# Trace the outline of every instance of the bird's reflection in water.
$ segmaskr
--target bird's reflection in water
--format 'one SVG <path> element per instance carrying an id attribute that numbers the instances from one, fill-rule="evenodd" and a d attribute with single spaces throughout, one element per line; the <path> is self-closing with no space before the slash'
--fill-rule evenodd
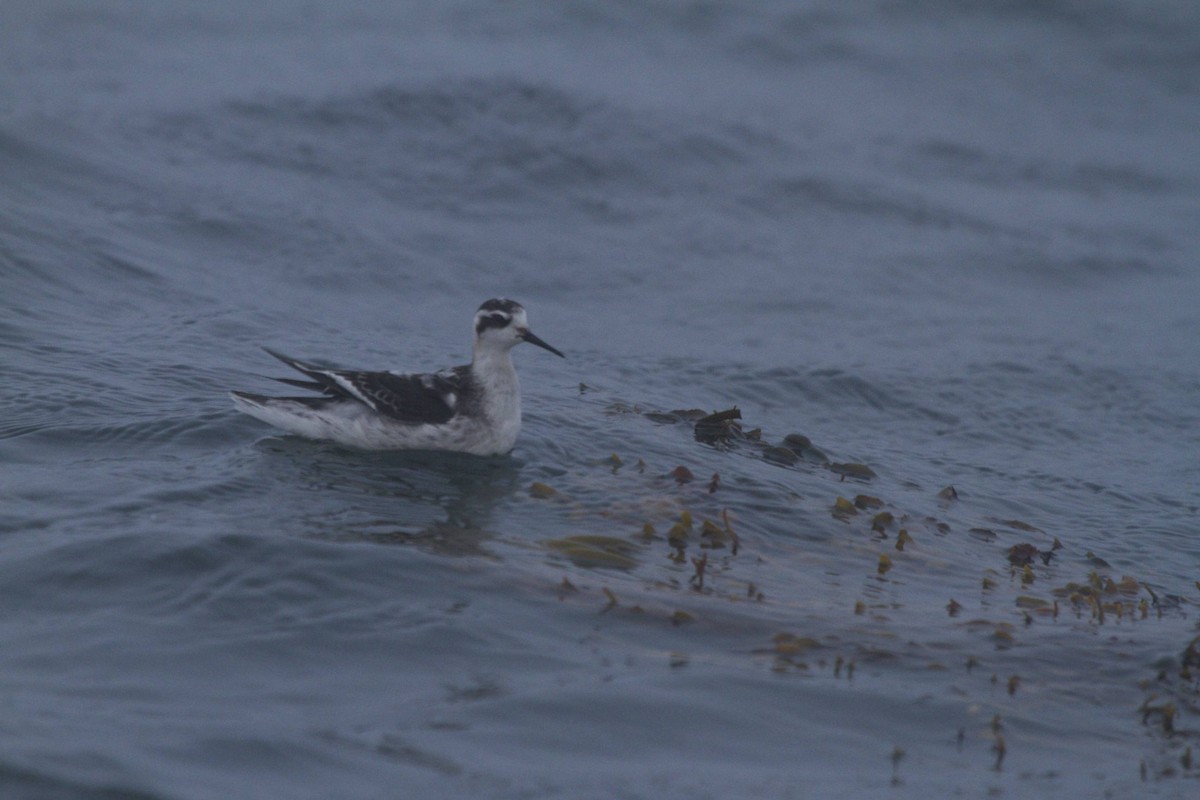
<path id="1" fill-rule="evenodd" d="M 293 469 L 293 480 L 303 496 L 299 501 L 310 507 L 315 493 L 321 507 L 302 514 L 302 535 L 328 540 L 414 545 L 444 555 L 486 555 L 485 542 L 492 537 L 489 526 L 495 506 L 518 491 L 522 462 L 510 456 L 482 457 L 456 453 L 411 451 L 395 452 L 358 451 L 292 437 L 272 437 L 259 444 Z"/>

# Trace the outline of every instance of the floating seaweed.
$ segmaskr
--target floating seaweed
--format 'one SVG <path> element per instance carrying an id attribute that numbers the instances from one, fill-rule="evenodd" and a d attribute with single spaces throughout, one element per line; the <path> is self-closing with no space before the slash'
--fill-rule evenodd
<path id="1" fill-rule="evenodd" d="M 882 508 L 885 503 L 879 498 L 863 494 L 859 494 L 854 497 L 853 504 L 856 508 L 863 510 L 868 510 Z"/>
<path id="2" fill-rule="evenodd" d="M 1148 699 L 1140 709 L 1142 713 L 1142 724 L 1147 725 L 1152 718 L 1157 717 L 1160 721 L 1162 732 L 1168 735 L 1175 734 L 1175 720 L 1178 713 L 1178 708 L 1174 703 L 1166 702 L 1152 706 Z"/>
<path id="3" fill-rule="evenodd" d="M 1069 582 L 1062 586 L 1052 588 L 1050 592 L 1053 596 L 1068 601 L 1077 613 L 1086 609 L 1092 619 L 1101 624 L 1106 622 L 1109 614 L 1115 615 L 1119 621 L 1127 617 L 1131 620 L 1148 618 L 1152 603 L 1158 607 L 1157 596 L 1150 587 L 1130 576 L 1122 576 L 1119 581 L 1092 571 L 1084 582 Z M 1152 600 L 1139 596 L 1144 590 Z"/>
<path id="4" fill-rule="evenodd" d="M 530 496 L 536 499 L 548 499 L 558 496 L 558 491 L 552 487 L 544 483 L 538 482 L 533 482 L 530 487 L 529 492 Z"/>
<path id="5" fill-rule="evenodd" d="M 603 586 L 602 591 L 608 601 L 605 607 L 601 611 L 602 614 L 607 612 L 618 605 L 618 601 L 616 595 L 609 589 Z"/>
<path id="6" fill-rule="evenodd" d="M 1007 649 L 1016 641 L 1012 631 L 1012 626 L 1006 623 L 1002 623 L 995 628 L 992 634 L 992 639 L 998 649 Z"/>
<path id="7" fill-rule="evenodd" d="M 699 558 L 693 558 L 691 559 L 695 572 L 691 579 L 691 583 L 698 591 L 702 591 L 704 587 L 704 580 L 705 572 L 708 562 L 708 556 L 706 552 Z"/>
<path id="8" fill-rule="evenodd" d="M 1053 546 L 1048 550 L 1040 550 L 1037 546 L 1030 543 L 1020 543 L 1009 548 L 1007 555 L 1009 562 L 1016 566 L 1025 566 L 1033 563 L 1035 558 L 1040 558 L 1044 565 L 1048 565 L 1058 549 L 1062 547 L 1061 543 L 1055 538 Z"/>
<path id="9" fill-rule="evenodd" d="M 631 406 L 622 402 L 619 401 L 611 403 L 605 407 L 605 413 L 612 415 L 640 415 L 643 413 L 640 407 L 636 405 Z"/>
<path id="10" fill-rule="evenodd" d="M 654 432 L 658 436 L 678 435 L 691 426 L 697 441 L 734 451 L 753 475 L 742 474 L 737 459 L 720 452 L 677 456 L 689 466 L 652 462 L 649 467 L 632 453 L 587 461 L 590 479 L 624 492 L 633 486 L 634 498 L 610 503 L 598 514 L 616 519 L 627 550 L 607 547 L 606 537 L 566 537 L 547 547 L 580 566 L 628 569 L 653 551 L 657 559 L 629 577 L 613 575 L 624 602 L 606 588 L 604 613 L 617 608 L 607 619 L 627 621 L 639 608 L 637 591 L 686 593 L 687 611 L 645 601 L 649 619 L 682 628 L 704 614 L 703 630 L 687 631 L 689 638 L 709 634 L 723 624 L 715 603 L 728 600 L 741 604 L 765 599 L 757 584 L 747 581 L 753 566 L 728 557 L 738 553 L 739 539 L 730 524 L 732 512 L 744 515 L 738 522 L 754 532 L 790 523 L 815 540 L 839 526 L 818 519 L 815 531 L 806 530 L 832 493 L 813 488 L 833 476 L 858 481 L 874 481 L 877 472 L 865 464 L 820 462 L 829 470 L 805 470 L 818 452 L 808 437 L 791 433 L 782 440 L 749 428 L 737 407 L 711 414 L 696 410 L 645 413 L 635 406 L 612 410 L 616 413 L 639 413 L 654 422 L 679 428 Z M 979 651 L 1004 650 L 1019 644 L 1035 649 L 1052 626 L 1043 624 L 1061 612 L 1092 623 L 1053 625 L 1055 637 L 1100 624 L 1130 624 L 1171 603 L 1131 576 L 1111 575 L 1108 563 L 1089 552 L 1090 576 L 1051 590 L 1066 579 L 1062 556 L 1050 562 L 1063 545 L 1026 520 L 995 517 L 964 518 L 970 508 L 949 504 L 960 499 L 953 484 L 921 500 L 940 509 L 907 510 L 897 496 L 884 498 L 861 492 L 875 485 L 857 484 L 832 504 L 832 516 L 848 523 L 854 535 L 825 538 L 863 574 L 865 589 L 853 606 L 854 624 L 823 642 L 795 634 L 777 634 L 769 650 L 754 651 L 771 670 L 790 673 L 811 668 L 827 669 L 834 655 L 820 650 L 831 641 L 864 659 L 872 647 L 854 636 L 906 637 L 905 626 L 890 623 L 907 613 L 937 613 L 936 608 L 909 606 L 905 587 L 936 586 L 935 580 L 950 574 L 963 547 L 991 568 L 979 574 L 980 595 L 954 581 L 943 592 L 968 595 L 966 605 L 989 618 L 977 624 L 963 619 L 964 604 L 950 597 L 944 607 L 954 629 L 965 629 Z M 984 668 L 998 673 L 991 692 L 995 701 L 1006 691 L 1013 698 L 1032 677 L 1016 675 L 1017 654 L 994 653 Z M 1190 707 L 1175 697 L 1147 704 L 1149 724 L 1178 736 Z M 767 618 L 786 613 L 803 602 L 787 583 L 772 584 L 772 602 L 758 612 Z M 584 494 L 557 476 L 554 487 L 536 483 L 528 493 L 538 499 Z M 1006 761 L 1006 736 L 1016 733 L 1002 730 L 997 716 L 992 734 L 996 770 Z M 780 539 L 764 542 L 764 558 L 801 552 L 801 543 Z M 938 670 L 965 662 L 969 673 L 980 661 L 963 653 L 925 667 Z M 572 601 L 600 599 L 594 587 L 575 599 L 579 591 L 564 578 L 559 595 Z M 1200 674 L 1200 638 L 1182 660 L 1187 672 Z M 786 499 L 756 518 L 764 489 Z M 893 750 L 893 779 L 899 778 L 898 764 L 908 763 L 902 747 Z M 835 674 L 851 677 L 855 668 L 838 655 Z M 585 500 L 563 505 L 573 514 L 592 510 Z M 690 655 L 670 654 L 672 668 L 689 664 Z M 913 642 L 894 655 L 918 654 L 923 642 Z M 754 480 L 766 470 L 763 460 L 777 466 L 762 483 Z M 894 539 L 895 555 L 892 546 L 873 548 L 881 536 Z M 863 568 L 872 554 L 878 557 L 875 573 Z M 805 550 L 802 557 L 813 562 L 825 555 Z M 925 514 L 931 510 L 954 523 L 954 533 L 947 522 Z M 909 495 L 921 487 L 907 481 Z M 1003 552 L 1009 564 L 994 561 Z M 663 553 L 676 563 L 662 564 Z M 720 458 L 721 473 L 712 472 Z"/>
<path id="11" fill-rule="evenodd" d="M 702 523 L 699 536 L 700 540 L 700 548 L 718 549 L 726 547 L 726 542 L 728 538 L 726 530 L 712 521 L 705 518 Z"/>
<path id="12" fill-rule="evenodd" d="M 993 770 L 998 772 L 1002 770 L 1002 765 L 1006 755 L 1007 750 L 1005 738 L 1001 733 L 997 732 L 994 736 L 994 741 L 993 750 L 996 754 L 996 759 L 993 766 Z"/>
<path id="13" fill-rule="evenodd" d="M 1200 636 L 1196 636 L 1187 646 L 1181 655 L 1181 672 L 1186 673 L 1193 668 L 1200 669 Z"/>
<path id="14" fill-rule="evenodd" d="M 796 452 L 786 447 L 772 446 L 764 449 L 762 454 L 764 459 L 772 463 L 788 466 L 792 466 L 800 460 L 800 456 Z"/>
<path id="15" fill-rule="evenodd" d="M 673 626 L 679 627 L 694 621 L 694 616 L 686 611 L 680 610 L 676 610 L 671 614 L 670 619 Z"/>
<path id="16" fill-rule="evenodd" d="M 675 523 L 668 532 L 667 539 L 669 545 L 674 548 L 682 550 L 687 547 L 688 529 L 681 523 Z"/>
<path id="17" fill-rule="evenodd" d="M 997 519 L 994 521 L 1007 527 L 1026 532 L 1046 533 L 1043 530 L 1023 521 L 1014 519 L 1007 520 Z"/>
<path id="18" fill-rule="evenodd" d="M 807 462 L 817 464 L 826 464 L 829 460 L 825 453 L 814 445 L 809 437 L 795 433 L 790 433 L 783 438 L 782 446 L 791 450 L 798 456 Z"/>
<path id="19" fill-rule="evenodd" d="M 860 463 L 831 463 L 826 466 L 833 472 L 840 475 L 842 479 L 849 478 L 866 481 L 877 477 L 877 474 L 867 465 Z"/>
<path id="20" fill-rule="evenodd" d="M 776 672 L 784 672 L 790 669 L 808 670 L 808 664 L 796 658 L 822 646 L 816 638 L 798 636 L 792 633 L 782 632 L 777 634 L 772 638 L 773 644 L 772 648 L 755 650 L 756 653 L 773 655 L 774 659 L 771 669 Z M 835 669 L 839 671 L 841 667 L 839 663 Z"/>
<path id="21" fill-rule="evenodd" d="M 1039 553 L 1038 549 L 1035 545 L 1027 543 L 1021 543 L 1011 547 L 1008 552 L 1007 557 L 1008 561 L 1013 564 L 1019 566 L 1027 565 L 1032 563 Z"/>
<path id="22" fill-rule="evenodd" d="M 693 472 L 682 464 L 672 469 L 669 475 L 680 485 L 691 482 L 696 478 Z"/>
<path id="23" fill-rule="evenodd" d="M 738 422 L 742 417 L 740 409 L 734 407 L 730 409 L 709 414 L 695 421 L 694 426 L 694 436 L 697 441 L 708 444 L 726 443 L 742 436 L 742 428 Z"/>
<path id="24" fill-rule="evenodd" d="M 858 510 L 853 503 L 843 497 L 838 496 L 835 501 L 832 512 L 834 517 L 844 521 L 858 513 Z"/>
<path id="25" fill-rule="evenodd" d="M 773 636 L 773 652 L 788 657 L 802 654 L 821 646 L 819 641 L 815 638 L 799 636 L 791 633 L 781 632 Z"/>
<path id="26" fill-rule="evenodd" d="M 795 433 L 789 433 L 784 438 L 784 446 L 785 446 L 797 451 L 802 451 L 813 447 L 813 443 L 809 437 Z"/>
<path id="27" fill-rule="evenodd" d="M 689 535 L 693 527 L 693 521 L 690 512 L 685 510 L 681 513 L 679 521 L 672 525 L 667 535 L 668 544 L 675 551 L 671 556 L 672 560 L 679 564 L 685 563 L 684 551 L 687 546 Z"/>
<path id="28" fill-rule="evenodd" d="M 729 520 L 729 514 L 727 509 L 722 509 L 722 520 L 725 531 L 732 543 L 731 554 L 736 556 L 740 548 L 741 541 L 737 533 L 733 530 Z M 758 599 L 762 599 L 761 592 Z"/>
<path id="29" fill-rule="evenodd" d="M 544 546 L 564 556 L 577 565 L 589 567 L 608 567 L 620 569 L 632 569 L 637 562 L 633 554 L 639 550 L 636 544 L 626 539 L 594 535 L 578 535 L 544 541 Z"/>
<path id="30" fill-rule="evenodd" d="M 927 516 L 922 521 L 925 525 L 937 533 L 943 535 L 950 533 L 952 529 L 947 523 L 940 521 L 933 517 Z"/>
<path id="31" fill-rule="evenodd" d="M 609 413 L 638 413 L 653 422 L 663 424 L 692 423 L 695 440 L 705 444 L 727 447 L 741 443 L 761 449 L 763 460 L 782 466 L 793 466 L 802 461 L 828 466 L 829 460 L 825 453 L 815 446 L 809 437 L 796 433 L 787 434 L 777 446 L 764 443 L 762 428 L 744 429 L 740 408 L 736 407 L 710 413 L 697 409 L 678 409 L 667 412 L 659 411 L 644 412 L 636 406 L 615 403 Z M 871 469 L 861 464 L 840 465 L 850 477 L 868 479 L 875 476 Z"/>
<path id="32" fill-rule="evenodd" d="M 993 542 L 997 537 L 996 532 L 992 529 L 977 527 L 973 527 L 968 529 L 967 533 L 974 538 L 984 542 Z"/>

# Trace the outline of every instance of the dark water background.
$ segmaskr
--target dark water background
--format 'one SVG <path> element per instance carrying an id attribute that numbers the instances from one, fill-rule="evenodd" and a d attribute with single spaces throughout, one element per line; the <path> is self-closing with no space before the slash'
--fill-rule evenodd
<path id="1" fill-rule="evenodd" d="M 1200 776 L 1200 716 L 1185 649 L 1197 632 L 1200 568 L 1200 7 L 1188 2 L 832 3 L 180 3 L 11 0 L 0 5 L 0 788 L 3 798 L 156 798 L 1194 797 Z M 274 367 L 258 345 L 355 368 L 434 369 L 466 360 L 473 308 L 495 294 L 523 301 L 537 333 L 570 355 L 566 363 L 528 347 L 516 353 L 525 387 L 526 428 L 511 459 L 358 453 L 278 435 L 231 409 L 227 388 L 265 389 Z M 843 480 L 811 451 L 793 465 L 774 464 L 753 441 L 713 447 L 656 412 L 737 407 L 768 445 L 802 432 L 833 462 L 867 463 L 876 477 Z M 836 519 L 834 502 L 863 493 L 886 505 Z M 680 563 L 666 537 L 686 509 L 694 521 Z M 1050 551 L 1027 570 L 1009 563 L 1014 544 Z M 709 556 L 702 591 L 692 581 L 700 555 Z M 681 485 L 667 474 L 682 464 L 698 477 Z"/>

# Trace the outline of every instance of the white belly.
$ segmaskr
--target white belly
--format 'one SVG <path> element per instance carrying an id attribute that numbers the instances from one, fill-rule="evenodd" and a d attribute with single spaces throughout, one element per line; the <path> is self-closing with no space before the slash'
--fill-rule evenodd
<path id="1" fill-rule="evenodd" d="M 447 450 L 482 455 L 495 455 L 509 452 L 515 445 L 521 426 L 519 405 L 511 412 L 500 418 L 458 416 L 443 424 L 411 424 L 380 416 L 359 403 L 350 401 L 317 409 L 285 401 L 276 401 L 263 405 L 234 396 L 234 400 L 240 410 L 275 427 L 309 438 L 334 441 L 347 446 L 375 450 Z"/>

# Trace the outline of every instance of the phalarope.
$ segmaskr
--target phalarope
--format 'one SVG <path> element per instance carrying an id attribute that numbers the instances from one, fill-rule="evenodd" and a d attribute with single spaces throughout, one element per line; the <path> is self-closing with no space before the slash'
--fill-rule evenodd
<path id="1" fill-rule="evenodd" d="M 427 374 L 400 374 L 387 371 L 355 371 L 330 369 L 299 361 L 268 349 L 269 353 L 311 380 L 276 378 L 280 382 L 323 393 L 322 396 L 272 397 L 240 391 L 230 392 L 237 409 L 274 426 L 312 439 L 324 439 L 355 447 L 380 450 L 447 450 L 483 455 L 503 454 L 513 448 L 521 427 L 520 388 L 510 353 L 513 347 L 525 341 L 563 357 L 562 353 L 533 334 L 528 328 L 525 308 L 512 300 L 494 299 L 482 303 L 475 315 L 472 363 Z"/>

